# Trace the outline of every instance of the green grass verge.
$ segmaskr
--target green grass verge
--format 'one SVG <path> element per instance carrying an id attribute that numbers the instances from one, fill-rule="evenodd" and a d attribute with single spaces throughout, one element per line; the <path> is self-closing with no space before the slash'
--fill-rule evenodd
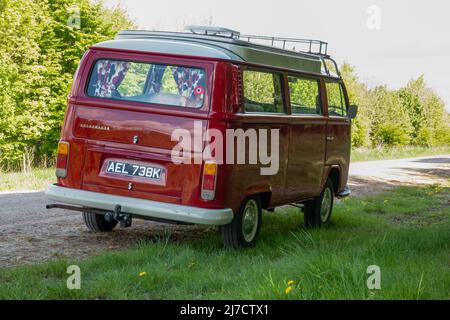
<path id="1" fill-rule="evenodd" d="M 143 242 L 128 250 L 115 252 L 107 252 L 83 261 L 69 261 L 63 260 L 39 265 L 1 270 L 0 275 L 0 299 L 357 299 L 450 299 L 450 216 L 448 200 L 449 188 L 433 186 L 421 188 L 404 187 L 363 199 L 350 199 L 336 204 L 332 223 L 323 229 L 307 231 L 301 227 L 303 220 L 301 213 L 295 209 L 279 209 L 275 214 L 266 212 L 260 241 L 256 248 L 244 250 L 228 250 L 221 247 L 221 240 L 213 229 L 201 238 L 190 238 L 181 243 L 172 242 L 170 235 L 162 236 L 157 242 Z M 81 290 L 68 290 L 66 286 L 66 267 L 75 263 L 81 267 Z M 381 290 L 369 290 L 366 285 L 368 276 L 367 267 L 371 265 L 378 265 L 381 269 Z M 289 280 L 296 281 L 292 291 L 286 295 L 285 290 Z"/>
<path id="2" fill-rule="evenodd" d="M 52 183 L 56 182 L 55 172 L 55 168 L 48 168 L 46 169 L 32 169 L 29 173 L 17 172 L 0 172 L 0 191 L 10 191 L 19 190 L 40 191 L 45 190 L 48 185 Z"/>
<path id="3" fill-rule="evenodd" d="M 366 149 L 366 148 L 353 149 L 351 155 L 351 160 L 355 162 L 360 161 L 380 160 L 387 159 L 397 159 L 437 155 L 450 154 L 450 146 L 432 147 L 434 148 L 422 147 L 407 146 L 403 147 L 377 148 Z"/>

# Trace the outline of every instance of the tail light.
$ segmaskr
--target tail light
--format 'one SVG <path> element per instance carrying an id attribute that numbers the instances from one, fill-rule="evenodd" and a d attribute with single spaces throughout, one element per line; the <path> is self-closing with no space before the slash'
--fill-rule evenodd
<path id="1" fill-rule="evenodd" d="M 203 170 L 202 187 L 201 191 L 201 195 L 202 199 L 207 200 L 213 200 L 215 196 L 215 195 L 217 176 L 218 167 L 216 162 L 210 161 L 208 161 L 204 163 Z"/>
<path id="2" fill-rule="evenodd" d="M 67 175 L 67 170 L 70 146 L 68 142 L 64 141 L 60 141 L 57 148 L 56 170 L 56 176 L 59 178 L 65 178 Z"/>

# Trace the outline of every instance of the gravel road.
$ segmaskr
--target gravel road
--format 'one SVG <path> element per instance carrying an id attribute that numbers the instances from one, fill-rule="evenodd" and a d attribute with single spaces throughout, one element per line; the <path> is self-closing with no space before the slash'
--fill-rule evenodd
<path id="1" fill-rule="evenodd" d="M 51 260 L 57 258 L 66 258 L 73 259 L 91 256 L 106 250 L 125 248 L 139 241 L 150 241 L 163 238 L 169 229 L 172 241 L 181 241 L 186 238 L 207 236 L 215 229 L 201 226 L 184 226 L 168 225 L 145 221 L 135 220 L 131 228 L 123 229 L 118 228 L 110 234 L 94 234 L 86 230 L 80 213 L 56 209 L 46 211 L 45 206 L 48 202 L 43 192 L 15 192 L 13 193 L 0 193 L 0 268 L 9 267 Z M 450 155 L 437 156 L 422 158 L 360 162 L 351 164 L 349 183 L 355 197 L 385 190 L 400 185 L 414 185 L 440 183 L 450 180 Z"/>

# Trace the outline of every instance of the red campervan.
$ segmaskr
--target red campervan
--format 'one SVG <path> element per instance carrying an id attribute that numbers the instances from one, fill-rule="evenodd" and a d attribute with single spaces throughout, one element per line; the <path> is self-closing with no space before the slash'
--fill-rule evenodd
<path id="1" fill-rule="evenodd" d="M 271 210 L 278 206 L 292 204 L 304 208 L 306 227 L 317 227 L 329 221 L 334 197 L 345 197 L 351 193 L 346 186 L 350 154 L 350 125 L 357 108 L 349 105 L 345 87 L 334 62 L 326 53 L 326 43 L 314 40 L 245 36 L 228 29 L 205 27 L 192 27 L 190 33 L 123 31 L 113 40 L 100 43 L 90 48 L 80 63 L 68 101 L 68 106 L 57 153 L 56 174 L 59 180 L 47 190 L 48 197 L 58 203 L 46 207 L 81 211 L 87 227 L 93 231 L 111 231 L 119 222 L 123 226 L 130 226 L 133 217 L 164 222 L 219 225 L 226 247 L 246 247 L 254 244 L 260 231 L 262 209 Z M 252 161 L 251 132 L 268 132 L 269 148 L 272 164 Z M 203 158 L 207 143 L 201 139 L 207 131 L 221 133 L 224 141 L 215 148 L 227 159 Z M 177 130 L 192 136 L 191 163 L 183 162 L 185 154 L 179 148 L 181 140 L 173 139 Z M 288 43 L 308 46 L 306 53 L 285 48 Z M 269 165 L 277 170 L 269 174 L 261 174 Z M 240 163 L 232 160 L 243 155 L 245 161 Z M 276 48 L 281 42 L 285 49 Z"/>

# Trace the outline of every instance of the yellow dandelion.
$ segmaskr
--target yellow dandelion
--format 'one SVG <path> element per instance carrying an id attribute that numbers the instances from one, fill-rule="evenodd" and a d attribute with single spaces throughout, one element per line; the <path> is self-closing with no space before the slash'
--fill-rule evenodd
<path id="1" fill-rule="evenodd" d="M 145 272 L 140 272 L 139 275 L 141 277 L 143 277 L 147 275 L 147 273 Z"/>
<path id="2" fill-rule="evenodd" d="M 291 286 L 295 284 L 295 281 L 291 280 L 290 279 L 287 283 L 288 286 Z"/>
<path id="3" fill-rule="evenodd" d="M 288 294 L 292 291 L 293 287 L 292 286 L 288 286 L 285 290 L 285 293 Z"/>

